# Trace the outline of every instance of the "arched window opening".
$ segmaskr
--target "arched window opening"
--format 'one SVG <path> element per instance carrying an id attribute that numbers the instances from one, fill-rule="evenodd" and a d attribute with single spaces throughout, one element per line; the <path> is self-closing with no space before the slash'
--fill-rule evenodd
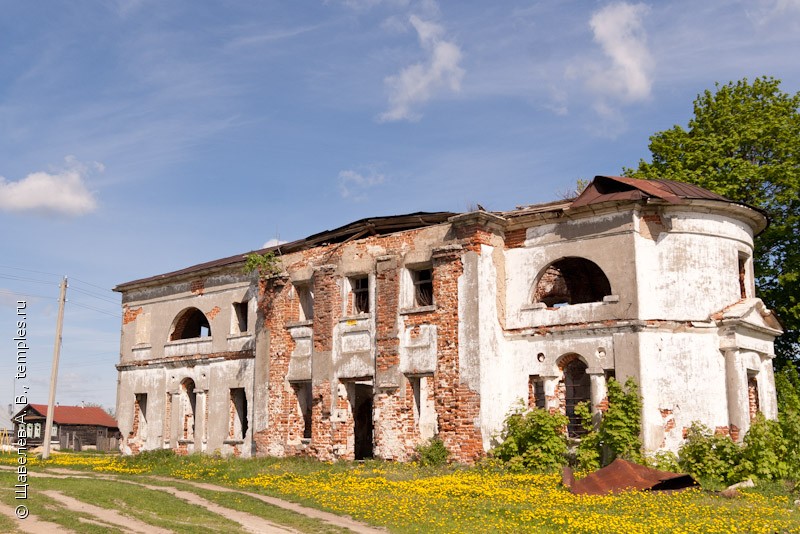
<path id="1" fill-rule="evenodd" d="M 577 304 L 602 301 L 605 296 L 611 295 L 610 283 L 600 267 L 591 261 L 576 257 L 568 257 L 556 261 L 547 267 L 536 283 L 533 298 L 533 302 L 542 302 L 548 307 L 557 307 L 572 304 Z"/>
<path id="2" fill-rule="evenodd" d="M 209 321 L 203 312 L 196 308 L 189 308 L 180 314 L 177 320 L 170 336 L 171 341 L 204 337 L 210 337 L 211 334 Z"/>
<path id="3" fill-rule="evenodd" d="M 571 437 L 578 437 L 586 433 L 581 424 L 580 418 L 575 412 L 575 408 L 579 403 L 590 400 L 590 378 L 586 371 L 587 365 L 579 359 L 575 358 L 563 368 L 563 381 L 565 393 L 565 415 L 569 418 L 568 429 L 568 435 Z"/>
<path id="4" fill-rule="evenodd" d="M 196 401 L 195 384 L 192 379 L 186 378 L 181 382 L 182 418 L 182 438 L 185 440 L 193 440 L 196 420 L 195 414 L 196 410 Z"/>

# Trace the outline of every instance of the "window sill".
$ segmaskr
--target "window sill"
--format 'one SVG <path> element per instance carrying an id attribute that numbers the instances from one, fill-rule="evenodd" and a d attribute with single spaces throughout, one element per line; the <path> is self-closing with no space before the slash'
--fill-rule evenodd
<path id="1" fill-rule="evenodd" d="M 412 314 L 432 312 L 436 310 L 437 307 L 434 303 L 433 305 L 416 307 L 400 309 L 399 314 L 401 315 L 407 315 Z"/>
<path id="2" fill-rule="evenodd" d="M 360 313 L 358 314 L 342 317 L 339 321 L 340 323 L 352 321 L 356 321 L 363 320 L 372 318 L 370 313 Z"/>
<path id="3" fill-rule="evenodd" d="M 233 340 L 237 339 L 244 338 L 252 337 L 252 332 L 246 332 L 242 333 L 234 333 L 230 334 L 225 338 L 228 340 Z"/>
<path id="4" fill-rule="evenodd" d="M 313 320 L 305 320 L 303 321 L 299 321 L 287 323 L 285 325 L 286 329 L 287 328 L 306 327 L 313 326 Z"/>
<path id="5" fill-rule="evenodd" d="M 539 302 L 523 305 L 521 308 L 522 311 L 536 311 L 540 310 L 557 311 L 562 309 L 571 308 L 594 304 L 612 304 L 619 303 L 620 299 L 618 295 L 609 295 L 604 297 L 601 301 L 597 301 L 573 304 L 565 304 L 549 307 L 544 302 Z"/>

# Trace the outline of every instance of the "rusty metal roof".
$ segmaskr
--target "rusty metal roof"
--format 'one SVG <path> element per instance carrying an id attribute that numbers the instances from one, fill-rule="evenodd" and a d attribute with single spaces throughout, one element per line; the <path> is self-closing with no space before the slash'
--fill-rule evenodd
<path id="1" fill-rule="evenodd" d="M 118 428 L 118 422 L 100 407 L 64 406 L 54 406 L 53 420 L 56 424 L 67 425 L 75 425 L 102 426 L 110 428 Z M 28 406 L 37 415 L 44 418 L 47 414 L 48 406 L 44 404 L 29 404 Z M 27 407 L 26 408 L 20 411 L 26 411 Z"/>
<path id="2" fill-rule="evenodd" d="M 195 273 L 217 269 L 245 262 L 247 254 L 273 251 L 279 254 L 295 252 L 326 244 L 339 243 L 372 235 L 380 235 L 444 223 L 457 213 L 447 212 L 417 212 L 412 214 L 365 218 L 331 230 L 326 230 L 296 241 L 262 249 L 247 252 L 191 266 L 186 268 L 117 285 L 113 291 L 124 292 L 137 285 L 147 284 Z M 734 202 L 717 194 L 691 184 L 658 179 L 648 180 L 610 176 L 596 176 L 592 183 L 574 200 L 563 200 L 528 206 L 521 206 L 511 211 L 490 212 L 501 217 L 518 217 L 535 214 L 558 213 L 569 209 L 612 201 L 636 201 L 652 198 L 658 198 L 671 203 L 681 203 L 686 199 L 699 199 Z"/>
<path id="3" fill-rule="evenodd" d="M 605 495 L 610 493 L 615 494 L 627 490 L 653 491 L 682 489 L 700 485 L 689 475 L 658 470 L 634 463 L 623 459 L 617 458 L 609 465 L 592 473 L 584 478 L 572 482 L 571 489 L 572 493 L 584 495 Z"/>
<path id="4" fill-rule="evenodd" d="M 695 185 L 691 184 L 659 179 L 649 180 L 612 176 L 596 176 L 592 183 L 573 201 L 570 207 L 573 208 L 610 201 L 622 201 L 641 200 L 649 198 L 659 198 L 668 202 L 676 204 L 682 203 L 684 199 L 701 199 L 722 201 L 732 203 L 729 199 Z"/>

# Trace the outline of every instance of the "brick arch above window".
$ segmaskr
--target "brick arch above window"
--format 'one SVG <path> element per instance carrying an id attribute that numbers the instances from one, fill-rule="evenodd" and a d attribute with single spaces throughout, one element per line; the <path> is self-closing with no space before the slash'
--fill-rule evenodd
<path id="1" fill-rule="evenodd" d="M 601 302 L 605 296 L 611 295 L 611 288 L 609 280 L 601 268 L 593 262 L 587 259 L 579 257 L 565 257 L 551 263 L 540 272 L 533 287 L 532 301 L 536 303 L 540 302 L 549 307 L 556 307 L 562 305 L 595 302 Z"/>
<path id="2" fill-rule="evenodd" d="M 197 308 L 191 307 L 183 310 L 176 317 L 170 330 L 169 340 L 174 341 L 184 339 L 190 339 L 202 337 L 211 337 L 211 331 L 210 324 L 205 314 Z"/>

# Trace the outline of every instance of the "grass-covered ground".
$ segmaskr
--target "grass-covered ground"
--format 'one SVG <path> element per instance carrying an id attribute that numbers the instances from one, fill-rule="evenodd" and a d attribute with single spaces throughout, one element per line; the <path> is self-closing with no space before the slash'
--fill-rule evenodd
<path id="1" fill-rule="evenodd" d="M 397 532 L 622 532 L 628 534 L 643 532 L 753 533 L 800 532 L 800 510 L 792 505 L 794 498 L 783 484 L 774 483 L 743 491 L 740 498 L 728 499 L 699 489 L 669 494 L 634 492 L 613 496 L 575 496 L 560 486 L 558 475 L 514 474 L 496 466 L 430 468 L 376 461 L 331 464 L 299 459 L 226 459 L 203 456 L 179 457 L 160 452 L 133 457 L 73 454 L 59 454 L 44 462 L 34 460 L 30 466 L 32 473 L 54 467 L 114 475 L 122 479 L 157 484 L 148 475 L 158 475 L 177 479 L 172 487 L 189 490 L 209 500 L 309 532 L 333 532 L 337 530 L 314 519 L 304 525 L 302 516 L 269 506 L 247 495 L 201 490 L 179 480 L 208 482 L 241 490 L 273 496 L 352 517 Z M 169 529 L 184 532 L 215 532 L 230 528 L 221 517 L 207 518 L 179 499 L 163 497 L 155 504 L 147 490 L 117 481 L 44 479 L 33 478 L 32 512 L 47 520 L 57 521 L 58 507 L 35 492 L 54 487 L 75 497 Z M 3 486 L 14 486 L 10 471 L 0 471 Z M 0 464 L 11 465 L 17 460 L 12 456 L 0 456 Z M 11 505 L 14 495 L 3 491 L 3 501 Z M 189 514 L 198 522 L 186 523 Z"/>

